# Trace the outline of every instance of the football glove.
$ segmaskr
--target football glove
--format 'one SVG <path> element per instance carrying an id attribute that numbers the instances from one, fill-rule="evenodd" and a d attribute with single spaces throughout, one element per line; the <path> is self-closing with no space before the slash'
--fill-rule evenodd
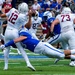
<path id="1" fill-rule="evenodd" d="M 4 49 L 5 47 L 5 45 L 1 45 L 0 48 L 0 49 Z"/>
<path id="2" fill-rule="evenodd" d="M 50 34 L 51 37 L 55 36 L 55 35 L 52 31 Z"/>

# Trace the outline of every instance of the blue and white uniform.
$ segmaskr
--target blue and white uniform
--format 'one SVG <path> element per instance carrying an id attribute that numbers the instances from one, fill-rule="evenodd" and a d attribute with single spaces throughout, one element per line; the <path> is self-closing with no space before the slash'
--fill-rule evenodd
<path id="1" fill-rule="evenodd" d="M 20 31 L 19 35 L 22 36 L 26 36 L 27 38 L 25 40 L 21 41 L 22 44 L 26 46 L 26 48 L 35 53 L 42 54 L 47 55 L 45 56 L 51 57 L 60 58 L 61 59 L 65 57 L 64 52 L 63 52 L 60 50 L 55 48 L 49 44 L 45 42 L 40 42 L 39 40 L 35 39 L 34 40 L 32 36 L 31 36 L 26 28 L 25 28 L 21 31 Z M 13 43 L 10 41 L 4 45 L 6 46 L 6 47 L 11 45 L 14 44 L 14 41 Z M 10 42 L 11 42 L 11 43 L 10 44 Z"/>
<path id="2" fill-rule="evenodd" d="M 53 44 L 60 43 L 61 43 L 62 48 L 64 49 L 68 49 L 68 44 L 64 43 L 66 42 L 62 40 L 61 33 L 61 29 L 60 24 L 58 24 L 54 26 L 53 34 L 54 32 L 55 36 L 51 37 L 47 42 L 53 45 Z M 51 25 L 51 24 L 55 19 L 56 18 L 52 17 L 48 19 L 47 18 L 47 22 L 49 29 Z"/>
<path id="3" fill-rule="evenodd" d="M 34 52 L 34 49 L 39 42 L 39 41 L 34 39 L 33 37 L 32 39 L 32 36 L 26 32 L 22 32 L 18 34 L 21 36 L 27 36 L 27 38 L 21 42 L 26 45 L 25 46 L 25 47 L 33 52 Z"/>
<path id="4" fill-rule="evenodd" d="M 56 25 L 55 26 L 53 32 L 55 35 L 56 36 L 51 37 L 48 41 L 48 43 L 52 44 L 56 44 L 57 43 L 61 40 L 60 37 L 61 36 L 60 33 L 61 31 L 60 24 Z M 50 28 L 52 23 L 55 19 L 56 18 L 52 17 L 48 19 L 47 22 L 49 28 Z"/>

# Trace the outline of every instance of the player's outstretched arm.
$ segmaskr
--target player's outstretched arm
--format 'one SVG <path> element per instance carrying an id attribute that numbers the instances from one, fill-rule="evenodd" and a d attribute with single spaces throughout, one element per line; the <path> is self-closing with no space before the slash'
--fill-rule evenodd
<path id="1" fill-rule="evenodd" d="M 14 45 L 14 44 L 23 40 L 27 38 L 28 37 L 22 36 L 20 36 L 20 37 L 10 41 L 9 42 L 5 44 L 0 46 L 0 49 L 4 49 L 6 47 Z"/>
<path id="2" fill-rule="evenodd" d="M 15 39 L 14 38 L 14 43 L 21 42 L 21 41 L 26 39 L 28 37 L 24 36 L 21 36 L 19 37 Z"/>

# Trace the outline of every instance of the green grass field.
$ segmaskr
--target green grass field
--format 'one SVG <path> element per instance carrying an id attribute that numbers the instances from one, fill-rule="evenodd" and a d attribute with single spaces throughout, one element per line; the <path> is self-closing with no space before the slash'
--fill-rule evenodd
<path id="1" fill-rule="evenodd" d="M 23 59 L 23 58 L 19 59 L 9 59 L 9 69 L 4 71 L 3 69 L 4 65 L 4 60 L 2 59 L 0 59 L 0 75 L 75 75 L 75 67 L 71 67 L 68 65 L 70 61 L 71 60 L 61 60 L 56 64 L 54 64 L 54 60 L 56 59 L 48 58 L 37 58 L 33 59 L 35 58 L 30 58 L 30 61 L 32 64 L 36 69 L 36 71 L 31 71 L 28 67 L 27 69 L 26 64 Z"/>
<path id="2" fill-rule="evenodd" d="M 54 59 L 30 59 L 30 60 L 32 64 L 36 69 L 36 71 L 32 71 L 28 68 L 27 68 L 25 63 L 23 59 L 19 59 L 21 60 L 18 59 L 16 60 L 9 60 L 9 69 L 5 71 L 4 72 L 3 67 L 4 61 L 2 60 L 0 60 L 0 75 L 75 75 L 75 67 L 71 67 L 68 65 L 69 61 L 67 60 L 62 60 L 56 64 L 52 63 L 54 62 Z"/>

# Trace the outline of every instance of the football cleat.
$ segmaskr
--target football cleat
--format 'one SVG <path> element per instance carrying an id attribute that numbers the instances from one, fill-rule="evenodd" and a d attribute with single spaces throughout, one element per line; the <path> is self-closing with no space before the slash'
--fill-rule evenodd
<path id="1" fill-rule="evenodd" d="M 75 66 L 75 61 L 71 61 L 69 65 L 73 67 Z"/>
<path id="2" fill-rule="evenodd" d="M 36 70 L 32 65 L 27 65 L 27 67 L 33 71 L 37 71 Z"/>
<path id="3" fill-rule="evenodd" d="M 61 59 L 56 58 L 58 59 L 55 59 L 54 64 L 55 64 Z"/>
<path id="4" fill-rule="evenodd" d="M 8 66 L 5 66 L 3 70 L 8 70 Z"/>

